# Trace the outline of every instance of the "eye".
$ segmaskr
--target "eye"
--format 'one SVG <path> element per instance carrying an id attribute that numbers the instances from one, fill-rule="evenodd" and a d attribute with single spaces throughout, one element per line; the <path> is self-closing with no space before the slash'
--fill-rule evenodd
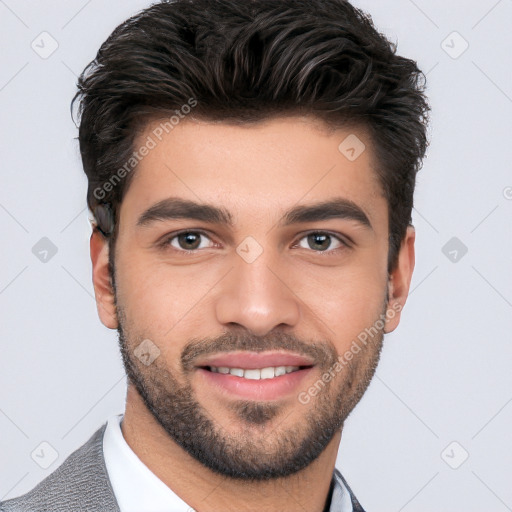
<path id="1" fill-rule="evenodd" d="M 210 238 L 205 233 L 198 231 L 185 231 L 173 234 L 165 239 L 162 243 L 163 246 L 170 246 L 179 251 L 184 252 L 194 252 L 199 249 L 203 249 L 211 247 L 214 245 Z"/>
<path id="2" fill-rule="evenodd" d="M 310 232 L 297 243 L 300 248 L 311 249 L 317 252 L 323 252 L 332 253 L 338 249 L 342 249 L 349 246 L 337 236 L 329 233 L 317 231 L 319 232 Z"/>

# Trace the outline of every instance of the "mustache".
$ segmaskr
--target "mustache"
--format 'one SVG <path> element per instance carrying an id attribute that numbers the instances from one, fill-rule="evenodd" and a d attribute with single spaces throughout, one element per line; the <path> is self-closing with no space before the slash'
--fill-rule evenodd
<path id="1" fill-rule="evenodd" d="M 200 357 L 215 355 L 222 353 L 245 350 L 244 351 L 260 352 L 276 350 L 293 352 L 311 358 L 315 364 L 322 368 L 328 368 L 334 364 L 338 358 L 338 354 L 334 346 L 329 340 L 323 341 L 303 341 L 293 335 L 282 332 L 270 333 L 264 336 L 255 336 L 246 331 L 240 332 L 228 331 L 216 337 L 193 339 L 186 344 L 181 355 L 181 364 L 184 371 L 190 371 L 194 369 L 196 360 Z"/>

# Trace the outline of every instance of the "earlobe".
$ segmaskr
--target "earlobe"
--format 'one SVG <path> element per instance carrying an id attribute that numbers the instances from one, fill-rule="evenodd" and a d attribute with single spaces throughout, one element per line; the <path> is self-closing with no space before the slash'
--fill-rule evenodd
<path id="1" fill-rule="evenodd" d="M 405 237 L 402 241 L 399 252 L 397 265 L 394 270 L 390 273 L 388 285 L 389 286 L 388 307 L 386 316 L 385 333 L 389 333 L 396 329 L 400 321 L 401 312 L 406 302 L 409 292 L 410 285 L 415 264 L 415 230 L 413 226 L 408 226 Z"/>
<path id="2" fill-rule="evenodd" d="M 95 228 L 90 239 L 90 252 L 92 264 L 93 278 L 93 282 L 98 313 L 101 321 L 105 326 L 111 329 L 117 329 L 118 323 L 114 298 L 114 292 L 109 271 L 109 247 L 108 240 Z"/>

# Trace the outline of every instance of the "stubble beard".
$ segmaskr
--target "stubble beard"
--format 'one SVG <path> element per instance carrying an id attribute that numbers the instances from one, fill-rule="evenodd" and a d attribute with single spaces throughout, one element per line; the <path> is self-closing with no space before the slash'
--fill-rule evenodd
<path id="1" fill-rule="evenodd" d="M 123 309 L 117 304 L 119 321 L 118 332 L 120 349 L 129 384 L 134 386 L 149 411 L 170 437 L 190 455 L 215 473 L 235 479 L 258 481 L 287 477 L 305 468 L 317 459 L 342 426 L 348 416 L 365 392 L 376 370 L 380 356 L 384 334 L 382 330 L 331 379 L 306 406 L 296 400 L 296 409 L 305 413 L 291 426 L 284 426 L 287 414 L 280 403 L 249 400 L 232 401 L 228 407 L 230 415 L 238 420 L 236 432 L 228 431 L 227 426 L 232 426 L 231 418 L 215 418 L 200 404 L 190 383 L 193 362 L 198 353 L 243 349 L 259 351 L 273 349 L 285 349 L 316 356 L 319 383 L 323 374 L 334 369 L 339 357 L 331 343 L 305 343 L 288 334 L 277 333 L 257 338 L 246 332 L 227 332 L 216 338 L 190 341 L 185 347 L 181 359 L 181 384 L 176 375 L 162 364 L 162 357 L 146 367 L 134 354 L 134 349 L 146 338 L 128 329 Z"/>

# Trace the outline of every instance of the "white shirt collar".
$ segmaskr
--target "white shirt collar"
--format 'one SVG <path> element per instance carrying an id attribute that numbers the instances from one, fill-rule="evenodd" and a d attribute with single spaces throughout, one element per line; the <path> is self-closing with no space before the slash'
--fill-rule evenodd
<path id="1" fill-rule="evenodd" d="M 120 425 L 124 414 L 120 414 L 109 418 L 103 440 L 103 447 L 105 463 L 114 493 L 121 512 L 189 512 L 193 509 L 180 498 L 165 484 L 142 462 L 125 441 Z M 352 505 L 349 493 L 341 480 L 336 478 L 340 487 L 336 488 L 333 494 L 336 493 L 337 502 L 341 504 L 339 512 L 352 512 Z"/>
<path id="2" fill-rule="evenodd" d="M 110 481 L 121 512 L 189 512 L 193 509 L 180 498 L 165 484 L 142 462 L 125 441 L 120 425 L 124 414 L 120 414 L 109 419 L 104 435 L 103 442 L 104 458 Z"/>

